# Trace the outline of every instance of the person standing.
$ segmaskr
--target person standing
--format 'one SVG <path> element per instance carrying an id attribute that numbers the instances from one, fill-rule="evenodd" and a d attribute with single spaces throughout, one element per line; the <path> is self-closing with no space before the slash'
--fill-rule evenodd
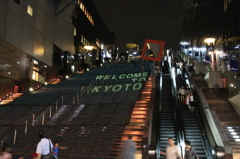
<path id="1" fill-rule="evenodd" d="M 169 145 L 166 149 L 166 153 L 162 152 L 164 151 L 160 151 L 160 154 L 164 155 L 165 157 L 166 155 L 166 159 L 177 159 L 177 157 L 180 159 L 182 159 L 179 146 L 175 145 L 174 142 L 175 142 L 172 138 L 168 138 L 168 143 Z"/>
<path id="2" fill-rule="evenodd" d="M 194 158 L 199 159 L 193 147 L 190 145 L 192 143 L 190 141 L 186 140 L 185 143 L 186 148 L 185 146 L 185 152 L 184 159 L 196 159 Z"/>
<path id="3" fill-rule="evenodd" d="M 57 159 L 58 159 L 59 147 L 59 142 L 55 142 L 54 145 L 53 150 L 52 148 L 53 154 L 53 156 Z"/>
<path id="4" fill-rule="evenodd" d="M 43 159 L 48 158 L 48 155 L 53 152 L 49 150 L 52 150 L 53 146 L 53 145 L 50 139 L 45 138 L 45 132 L 43 131 L 39 131 L 38 135 L 40 139 L 40 142 L 38 143 L 36 151 L 37 155 L 37 159 Z"/>
<path id="5" fill-rule="evenodd" d="M 194 108 L 195 104 L 193 94 L 194 93 L 190 92 L 189 100 L 190 108 L 190 112 L 193 112 L 194 110 Z"/>
<path id="6" fill-rule="evenodd" d="M 186 93 L 184 86 L 181 86 L 181 87 L 178 92 L 179 97 L 180 99 L 180 101 L 183 105 L 185 97 Z"/>
<path id="7" fill-rule="evenodd" d="M 7 144 L 4 144 L 2 150 L 2 152 L 0 154 L 0 159 L 12 159 L 12 156 L 10 152 L 11 151 L 11 147 Z"/>
<path id="8" fill-rule="evenodd" d="M 134 152 L 135 154 L 136 148 L 136 144 L 133 140 L 132 142 L 132 135 L 129 135 L 128 138 L 128 140 L 124 141 L 123 146 L 123 150 L 121 159 L 135 159 Z"/>

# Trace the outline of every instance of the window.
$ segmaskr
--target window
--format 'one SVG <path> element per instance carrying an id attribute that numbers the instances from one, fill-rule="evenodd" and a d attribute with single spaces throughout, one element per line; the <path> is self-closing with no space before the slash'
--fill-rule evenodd
<path id="1" fill-rule="evenodd" d="M 20 5 L 20 0 L 13 0 L 19 5 Z"/>
<path id="2" fill-rule="evenodd" d="M 28 5 L 27 9 L 27 13 L 31 16 L 33 16 L 33 11 L 32 7 Z"/>

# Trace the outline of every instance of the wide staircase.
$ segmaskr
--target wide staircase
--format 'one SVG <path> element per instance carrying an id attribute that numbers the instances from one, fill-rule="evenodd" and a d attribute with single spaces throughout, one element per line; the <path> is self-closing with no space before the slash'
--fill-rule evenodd
<path id="1" fill-rule="evenodd" d="M 111 64 L 97 68 L 83 74 L 77 74 L 55 85 L 47 85 L 34 92 L 24 95 L 8 105 L 0 107 L 1 111 L 0 123 L 1 123 L 0 139 L 5 143 L 12 145 L 14 159 L 23 156 L 28 159 L 35 150 L 39 140 L 37 134 L 38 130 L 46 130 L 46 136 L 54 142 L 59 141 L 61 150 L 60 155 L 62 159 L 77 158 L 97 158 L 106 159 L 116 158 L 120 156 L 123 141 L 129 133 L 134 136 L 133 140 L 136 141 L 138 150 L 136 153 L 136 158 L 141 158 L 141 146 L 142 134 L 149 105 L 151 93 L 151 82 L 148 78 L 151 68 L 149 63 L 121 64 Z"/>
<path id="2" fill-rule="evenodd" d="M 208 103 L 210 109 L 215 110 L 215 111 L 228 138 L 228 139 L 232 146 L 233 158 L 234 159 L 239 159 L 240 157 L 240 118 L 234 109 L 231 105 L 228 100 L 228 89 L 223 89 L 225 88 L 219 89 L 206 89 L 202 89 L 202 90 Z"/>
<path id="3" fill-rule="evenodd" d="M 142 144 L 143 139 L 144 131 L 146 128 L 146 121 L 148 113 L 148 111 L 151 106 L 150 104 L 152 92 L 152 82 L 153 81 L 150 80 L 146 81 L 144 88 L 141 93 L 140 98 L 140 100 L 136 101 L 131 115 L 129 124 L 125 127 L 122 139 L 123 141 L 127 140 L 129 135 L 130 135 L 134 136 L 132 140 L 136 142 L 137 151 L 135 154 L 135 158 L 138 159 L 142 159 L 142 152 L 141 150 L 143 145 Z M 120 150 L 119 157 L 120 158 L 121 156 L 121 152 Z"/>

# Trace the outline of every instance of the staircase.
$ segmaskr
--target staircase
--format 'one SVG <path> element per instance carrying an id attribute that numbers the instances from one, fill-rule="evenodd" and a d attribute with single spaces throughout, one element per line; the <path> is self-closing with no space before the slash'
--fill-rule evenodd
<path id="1" fill-rule="evenodd" d="M 167 139 L 170 137 L 176 140 L 176 134 L 175 129 L 173 104 L 172 93 L 171 77 L 170 74 L 163 74 L 162 77 L 162 90 L 161 94 L 162 98 L 161 105 L 160 110 L 161 108 L 160 115 L 160 133 L 159 139 L 160 151 L 162 151 L 166 152 L 166 147 L 168 146 Z M 166 158 L 162 154 L 160 158 Z"/>
<path id="2" fill-rule="evenodd" d="M 132 135 L 133 137 L 133 139 L 132 140 L 136 142 L 136 146 L 137 150 L 135 153 L 135 159 L 142 159 L 142 153 L 141 149 L 142 147 L 142 143 L 145 125 L 146 120 L 148 112 L 150 105 L 151 96 L 152 92 L 152 81 L 150 80 L 148 81 L 147 81 L 140 97 L 140 100 L 135 102 L 135 104 L 131 116 L 129 125 L 125 127 L 124 134 L 123 132 L 122 142 L 128 139 L 128 135 Z M 119 155 L 120 158 L 122 152 L 120 152 Z"/>
<path id="3" fill-rule="evenodd" d="M 16 99 L 23 95 L 23 93 L 13 93 L 13 94 L 8 97 L 8 98 L 1 101 L 0 104 L 0 105 L 4 105 L 8 104 L 12 102 Z"/>

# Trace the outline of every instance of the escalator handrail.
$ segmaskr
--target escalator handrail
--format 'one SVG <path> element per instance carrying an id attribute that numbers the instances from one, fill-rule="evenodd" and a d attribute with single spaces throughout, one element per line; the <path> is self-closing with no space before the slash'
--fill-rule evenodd
<path id="1" fill-rule="evenodd" d="M 213 159 L 216 159 L 217 158 L 216 153 L 217 151 L 215 146 L 217 145 L 212 146 L 209 141 L 208 138 L 210 135 L 213 139 L 213 134 L 207 134 L 204 127 L 203 122 L 203 118 L 198 113 L 195 115 L 198 121 L 199 127 L 201 132 L 204 145 L 205 145 L 207 154 Z M 196 97 L 195 89 L 195 85 L 193 81 L 192 74 L 188 74 L 190 73 L 186 71 L 187 77 L 188 77 L 190 86 L 193 91 L 194 96 Z M 200 112 L 200 109 L 197 107 L 194 108 L 197 109 L 197 112 Z M 207 124 L 207 128 L 210 130 L 209 124 L 208 126 Z"/>
<path id="2" fill-rule="evenodd" d="M 177 132 L 176 136 L 177 134 L 177 143 L 179 144 L 176 144 L 180 147 L 181 151 L 181 155 L 183 156 L 183 151 L 184 151 L 182 146 L 182 142 L 183 144 L 185 140 L 184 135 L 183 125 L 181 113 L 180 115 L 179 111 L 180 113 L 180 109 L 178 105 L 178 96 L 177 94 L 178 90 L 177 92 L 176 80 L 173 74 L 171 64 L 169 68 L 170 70 L 172 85 L 172 94 L 173 102 L 174 114 L 176 115 L 175 120 L 175 124 L 177 125 L 175 125 L 177 129 L 176 132 Z"/>

